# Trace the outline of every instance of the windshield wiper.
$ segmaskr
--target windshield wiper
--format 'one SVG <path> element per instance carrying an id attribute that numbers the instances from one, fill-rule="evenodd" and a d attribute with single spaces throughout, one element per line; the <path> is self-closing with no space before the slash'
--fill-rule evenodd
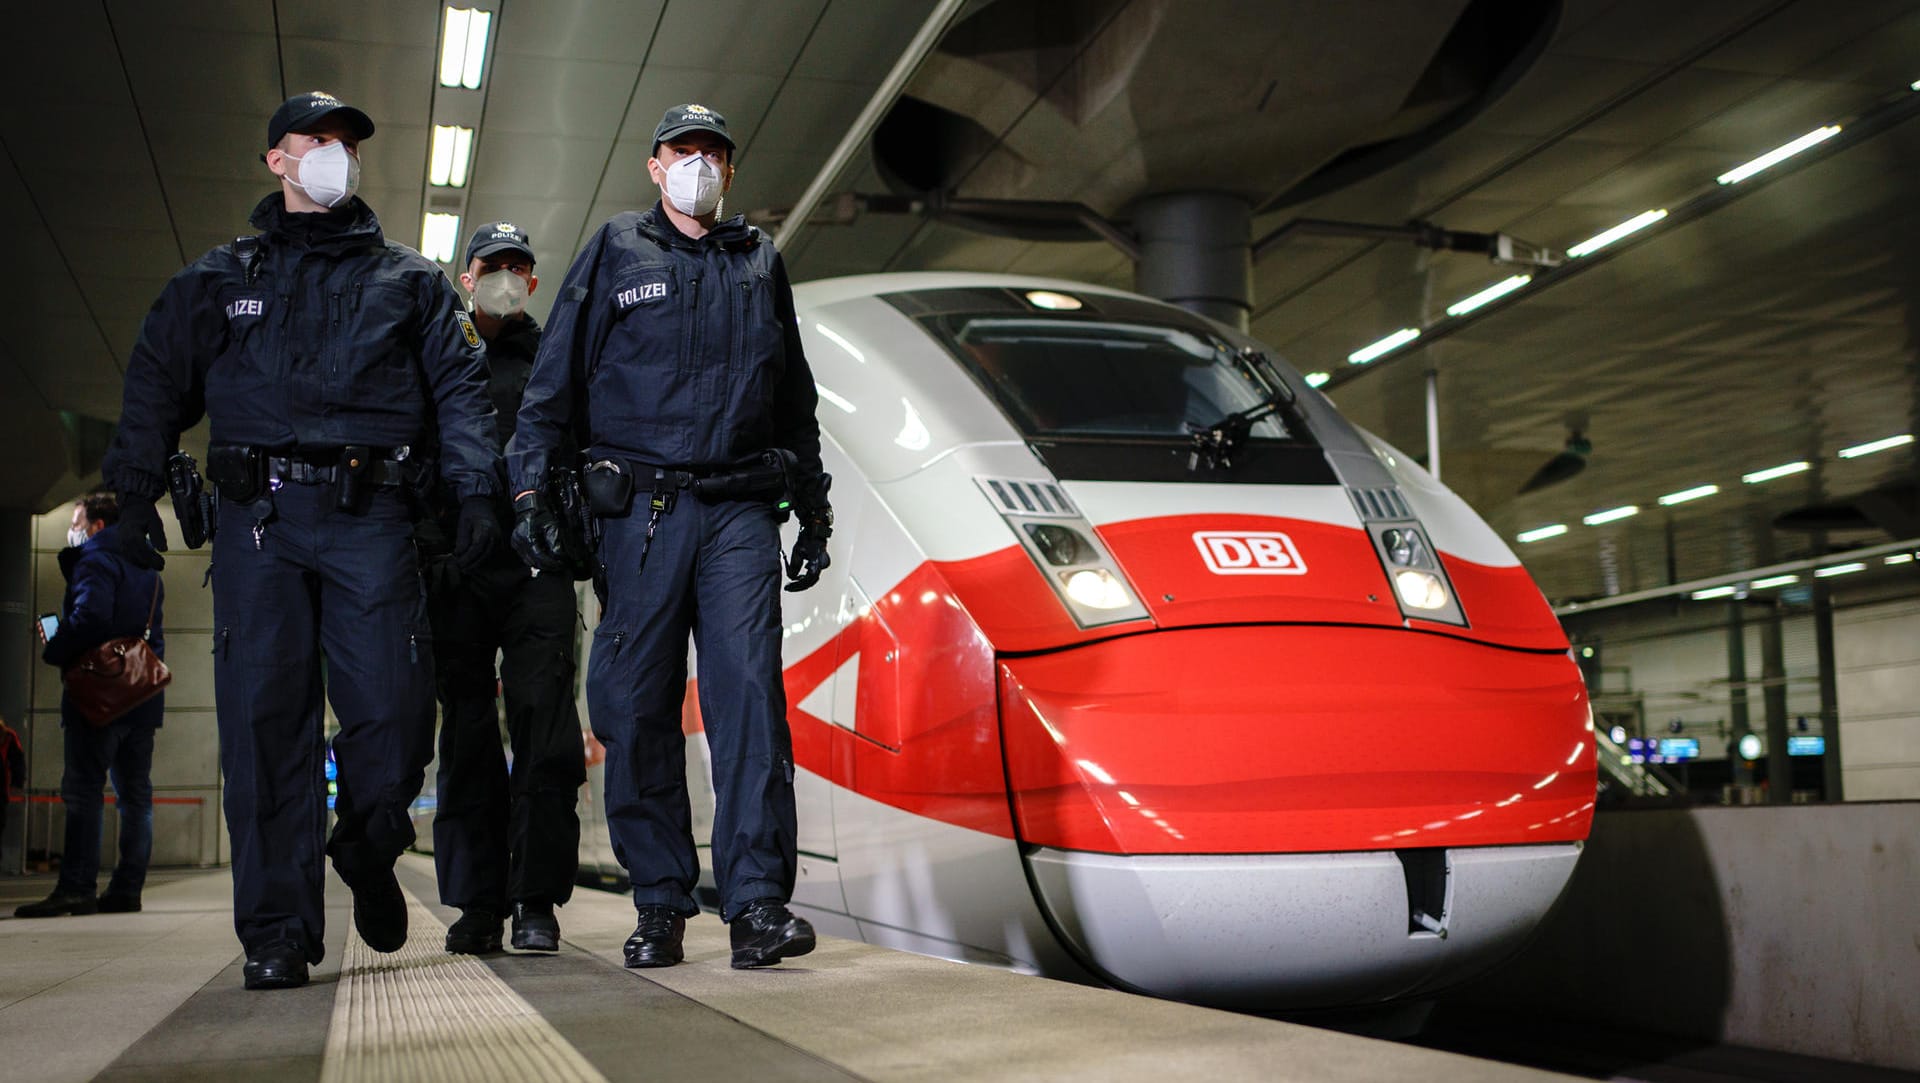
<path id="1" fill-rule="evenodd" d="M 1283 381 L 1263 379 L 1255 375 L 1254 362 L 1260 359 L 1258 352 L 1249 348 L 1239 351 L 1236 366 L 1251 383 L 1270 384 L 1273 390 L 1259 402 L 1242 410 L 1230 412 L 1211 425 L 1193 429 L 1187 468 L 1191 473 L 1203 464 L 1209 469 L 1233 469 L 1233 458 L 1249 436 L 1254 425 L 1295 401 L 1295 393 Z"/>

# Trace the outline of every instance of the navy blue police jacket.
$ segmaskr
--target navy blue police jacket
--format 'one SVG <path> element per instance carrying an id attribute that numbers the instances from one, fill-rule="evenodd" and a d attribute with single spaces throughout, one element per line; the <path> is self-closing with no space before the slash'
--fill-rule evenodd
<path id="1" fill-rule="evenodd" d="M 211 443 L 318 452 L 353 445 L 389 448 L 438 445 L 440 474 L 461 497 L 497 494 L 499 462 L 483 347 L 463 304 L 437 266 L 419 253 L 385 238 L 373 210 L 357 198 L 325 214 L 289 213 L 279 192 L 259 202 L 250 220 L 260 232 L 253 267 L 232 243 L 213 249 L 173 277 L 151 308 L 130 356 L 118 433 L 102 467 L 106 483 L 126 498 L 157 499 L 165 490 L 165 464 L 181 432 L 207 417 Z"/>
<path id="2" fill-rule="evenodd" d="M 650 211 L 620 213 L 602 226 L 574 260 L 554 304 L 520 411 L 507 460 L 514 493 L 541 488 L 550 466 L 569 466 L 555 454 L 570 430 L 594 458 L 613 456 L 656 467 L 714 468 L 741 463 L 770 448 L 785 448 L 798 457 L 797 499 L 814 506 L 826 503 L 814 383 L 802 349 L 785 265 L 768 237 L 736 215 L 695 240 L 679 232 L 657 204 Z"/>
<path id="3" fill-rule="evenodd" d="M 164 597 L 158 572 L 135 566 L 117 551 L 111 531 L 102 531 L 76 547 L 65 548 L 58 555 L 58 563 L 67 582 L 58 629 L 42 650 L 43 661 L 65 670 L 90 651 L 111 639 L 146 634 L 154 652 L 164 658 L 165 647 L 163 631 Z M 162 722 L 163 702 L 158 697 L 136 707 L 123 718 L 132 725 L 158 727 Z M 63 721 L 71 725 L 82 718 L 63 699 Z"/>

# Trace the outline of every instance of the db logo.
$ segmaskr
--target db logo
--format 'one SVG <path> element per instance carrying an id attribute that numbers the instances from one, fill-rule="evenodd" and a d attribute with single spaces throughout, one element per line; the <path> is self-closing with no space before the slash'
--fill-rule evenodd
<path id="1" fill-rule="evenodd" d="M 1210 571 L 1219 575 L 1302 575 L 1308 570 L 1287 534 L 1275 532 L 1247 532 L 1203 531 L 1194 533 L 1193 539 Z"/>

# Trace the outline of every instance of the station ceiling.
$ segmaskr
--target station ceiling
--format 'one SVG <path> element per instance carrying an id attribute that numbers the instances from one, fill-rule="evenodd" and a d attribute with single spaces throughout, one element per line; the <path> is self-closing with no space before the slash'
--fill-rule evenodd
<path id="1" fill-rule="evenodd" d="M 1037 240 L 925 213 L 850 212 L 854 195 L 1076 201 L 1122 226 L 1140 196 L 1179 190 L 1233 191 L 1255 207 L 1255 237 L 1298 217 L 1502 232 L 1557 249 L 1713 186 L 1715 175 L 1813 129 L 1859 115 L 1920 78 L 1920 0 L 1564 0 L 1382 0 L 1336 5 L 1313 0 L 973 0 L 909 79 L 892 119 L 832 181 L 829 204 L 786 250 L 795 278 L 915 268 L 1013 271 L 1131 287 L 1130 259 L 1091 237 Z M 369 111 L 380 131 L 363 149 L 363 194 L 396 239 L 417 245 L 425 210 L 512 221 L 532 234 L 548 285 L 533 298 L 538 316 L 577 244 L 608 215 L 652 202 L 643 164 L 664 106 L 698 100 L 726 112 L 741 147 L 730 206 L 772 218 L 795 204 L 926 21 L 937 0 L 476 0 L 495 15 L 480 90 L 438 86 L 442 5 L 424 0 L 345 0 L 328 4 L 106 1 L 42 6 L 8 68 L 0 114 L 0 207 L 15 242 L 0 283 L 16 314 L 0 325 L 0 420 L 14 454 L 0 478 L 0 506 L 46 508 L 86 483 L 119 407 L 121 373 L 141 319 L 169 275 L 204 250 L 232 239 L 271 182 L 259 161 L 266 115 L 286 94 L 324 88 Z M 1843 460 L 1839 449 L 1920 429 L 1914 312 L 1920 125 L 1896 124 L 1694 221 L 1657 228 L 1627 252 L 1376 370 L 1342 377 L 1332 394 L 1349 416 L 1414 455 L 1427 451 L 1426 370 L 1438 372 L 1441 473 L 1507 536 L 1564 523 L 1566 534 L 1516 547 L 1554 600 L 1597 597 L 1754 567 L 1829 546 L 1885 541 L 1920 523 L 1914 445 Z M 1255 264 L 1252 330 L 1303 371 L 1347 372 L 1347 355 L 1398 328 L 1432 324 L 1448 304 L 1516 272 L 1475 255 L 1388 241 L 1299 236 Z M 475 127 L 472 180 L 458 191 L 425 183 L 434 123 Z M 1517 491 L 1578 430 L 1592 445 L 1582 472 L 1524 496 Z M 1777 516 L 1819 503 L 1826 534 L 1774 528 Z M 1711 483 L 1716 495 L 1663 509 L 1657 497 Z M 1753 485 L 1743 475 L 1800 460 L 1807 471 Z M 1596 527 L 1582 517 L 1627 504 L 1641 513 Z"/>

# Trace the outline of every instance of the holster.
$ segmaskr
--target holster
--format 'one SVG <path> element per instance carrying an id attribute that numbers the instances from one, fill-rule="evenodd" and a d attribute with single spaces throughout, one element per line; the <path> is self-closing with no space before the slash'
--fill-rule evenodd
<path id="1" fill-rule="evenodd" d="M 587 464 L 581 476 L 581 485 L 587 505 L 593 515 L 603 518 L 624 517 L 630 510 L 634 488 L 634 476 L 624 464 L 612 459 L 602 459 Z"/>
<path id="2" fill-rule="evenodd" d="M 203 546 L 216 530 L 218 504 L 212 493 L 206 491 L 196 462 L 188 453 L 176 451 L 168 461 L 168 483 L 176 516 L 184 542 L 189 549 L 197 549 Z"/>
<path id="3" fill-rule="evenodd" d="M 209 447 L 206 480 L 212 483 L 222 497 L 235 503 L 245 505 L 257 500 L 266 489 L 265 458 L 260 448 L 246 445 L 216 445 Z"/>
<path id="4" fill-rule="evenodd" d="M 779 504 L 786 500 L 789 492 L 789 475 L 798 458 L 786 449 L 772 449 L 760 453 L 755 459 L 734 471 L 694 479 L 690 486 L 697 498 L 708 503 L 727 501 L 762 501 Z"/>
<path id="5" fill-rule="evenodd" d="M 547 499 L 562 527 L 561 548 L 571 576 L 576 581 L 593 577 L 598 571 L 597 553 L 599 540 L 597 520 L 582 485 L 579 473 L 570 469 L 557 467 L 550 470 L 547 485 Z"/>
<path id="6" fill-rule="evenodd" d="M 365 488 L 364 481 L 376 461 L 374 449 L 363 445 L 348 445 L 343 447 L 334 471 L 335 507 L 342 511 L 353 511 L 359 509 L 361 497 Z"/>

